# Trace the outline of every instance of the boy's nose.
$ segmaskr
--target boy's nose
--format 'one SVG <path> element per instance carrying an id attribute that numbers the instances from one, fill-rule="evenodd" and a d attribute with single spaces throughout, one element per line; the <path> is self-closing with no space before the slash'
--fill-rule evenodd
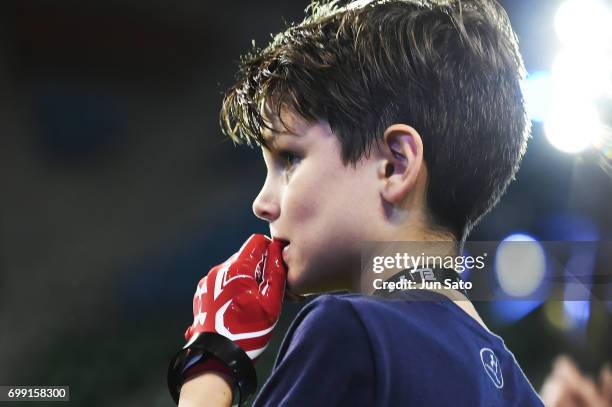
<path id="1" fill-rule="evenodd" d="M 277 219 L 280 213 L 280 207 L 277 202 L 277 200 L 274 200 L 271 195 L 267 192 L 265 186 L 255 199 L 252 206 L 253 212 L 255 216 L 261 219 L 266 221 L 271 222 Z"/>

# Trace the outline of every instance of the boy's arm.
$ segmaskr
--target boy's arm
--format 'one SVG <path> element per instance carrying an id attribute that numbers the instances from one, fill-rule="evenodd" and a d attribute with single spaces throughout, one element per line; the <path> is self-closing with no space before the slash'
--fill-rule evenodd
<path id="1" fill-rule="evenodd" d="M 240 250 L 223 263 L 212 268 L 200 282 L 194 296 L 193 307 L 194 322 L 185 333 L 187 344 L 172 359 L 168 372 L 168 384 L 170 392 L 176 403 L 198 403 L 202 396 L 206 404 L 225 402 L 228 397 L 231 405 L 234 379 L 237 387 L 235 391 L 242 401 L 256 389 L 256 375 L 253 364 L 267 346 L 281 311 L 286 272 L 282 258 L 282 242 L 273 241 L 263 235 L 252 235 L 243 245 Z M 181 397 L 182 390 L 189 392 Z M 187 386 L 191 377 L 195 379 Z"/>
<path id="2" fill-rule="evenodd" d="M 367 333 L 351 304 L 328 294 L 317 298 L 306 305 L 298 314 L 292 324 L 281 346 L 274 369 L 254 402 L 252 407 L 288 405 L 374 405 L 374 384 L 376 377 L 370 344 Z M 181 392 L 180 407 L 213 406 L 230 406 L 233 386 L 231 382 L 224 380 L 222 375 L 210 372 L 203 375 L 197 376 L 185 383 Z"/>
<path id="3" fill-rule="evenodd" d="M 179 407 L 198 407 L 202 406 L 219 407 L 230 407 L 233 399 L 232 393 L 231 378 L 216 372 L 206 372 L 189 380 L 183 384 L 180 395 Z"/>

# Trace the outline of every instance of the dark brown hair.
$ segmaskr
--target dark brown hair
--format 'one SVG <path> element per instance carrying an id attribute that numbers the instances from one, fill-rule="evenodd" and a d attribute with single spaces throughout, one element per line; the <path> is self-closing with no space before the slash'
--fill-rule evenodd
<path id="1" fill-rule="evenodd" d="M 493 0 L 435 1 L 400 0 L 312 3 L 303 22 L 290 26 L 263 49 L 255 48 L 242 58 L 236 84 L 226 94 L 220 116 L 222 130 L 236 142 L 263 145 L 262 128 L 271 126 L 262 117 L 263 105 L 269 106 L 280 116 L 281 105 L 287 106 L 308 120 L 326 120 L 341 143 L 343 164 L 356 163 L 362 155 L 368 154 L 373 142 L 380 142 L 386 128 L 395 123 L 408 123 L 421 134 L 429 177 L 427 201 L 431 226 L 449 230 L 462 243 L 471 229 L 498 201 L 514 177 L 526 148 L 530 128 L 520 87 L 524 69 L 516 38 L 504 9 Z"/>

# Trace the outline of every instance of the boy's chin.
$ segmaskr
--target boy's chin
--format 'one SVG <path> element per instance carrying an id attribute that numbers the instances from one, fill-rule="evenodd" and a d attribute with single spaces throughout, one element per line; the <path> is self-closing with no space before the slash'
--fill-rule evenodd
<path id="1" fill-rule="evenodd" d="M 312 281 L 310 281 L 305 274 L 300 272 L 289 269 L 287 276 L 286 291 L 286 297 L 290 299 L 298 299 L 303 300 L 305 296 L 316 294 L 326 291 L 323 289 L 316 289 Z"/>
<path id="2" fill-rule="evenodd" d="M 322 276 L 310 275 L 305 272 L 300 272 L 289 269 L 287 276 L 287 280 L 285 293 L 285 298 L 298 301 L 303 301 L 306 297 L 323 293 L 346 289 L 340 284 L 330 284 L 331 282 L 328 276 Z"/>
<path id="3" fill-rule="evenodd" d="M 286 292 L 291 295 L 297 296 L 301 296 L 306 294 L 304 287 L 304 282 L 300 279 L 298 275 L 290 269 L 287 275 L 286 288 Z"/>

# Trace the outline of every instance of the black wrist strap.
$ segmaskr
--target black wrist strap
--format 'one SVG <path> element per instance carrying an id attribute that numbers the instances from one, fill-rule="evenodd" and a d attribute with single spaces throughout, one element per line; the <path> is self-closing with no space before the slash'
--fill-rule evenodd
<path id="1" fill-rule="evenodd" d="M 232 373 L 239 392 L 238 405 L 247 400 L 255 391 L 257 387 L 257 376 L 252 360 L 239 346 L 229 339 L 215 332 L 202 332 L 183 349 L 176 354 L 171 361 L 168 370 L 167 378 L 169 390 L 174 401 L 178 404 L 181 387 L 183 383 L 183 374 L 187 368 L 214 356 L 226 365 Z"/>
<path id="2" fill-rule="evenodd" d="M 457 283 L 462 281 L 458 273 L 454 269 L 448 268 L 414 268 L 410 269 L 405 269 L 397 273 L 384 281 L 397 283 L 403 280 L 413 281 L 418 287 L 424 282 L 438 282 L 442 283 L 444 280 L 449 279 Z M 389 295 L 390 291 L 381 288 L 374 291 L 373 295 L 384 297 Z M 461 289 L 462 294 L 469 298 L 465 289 Z"/>

